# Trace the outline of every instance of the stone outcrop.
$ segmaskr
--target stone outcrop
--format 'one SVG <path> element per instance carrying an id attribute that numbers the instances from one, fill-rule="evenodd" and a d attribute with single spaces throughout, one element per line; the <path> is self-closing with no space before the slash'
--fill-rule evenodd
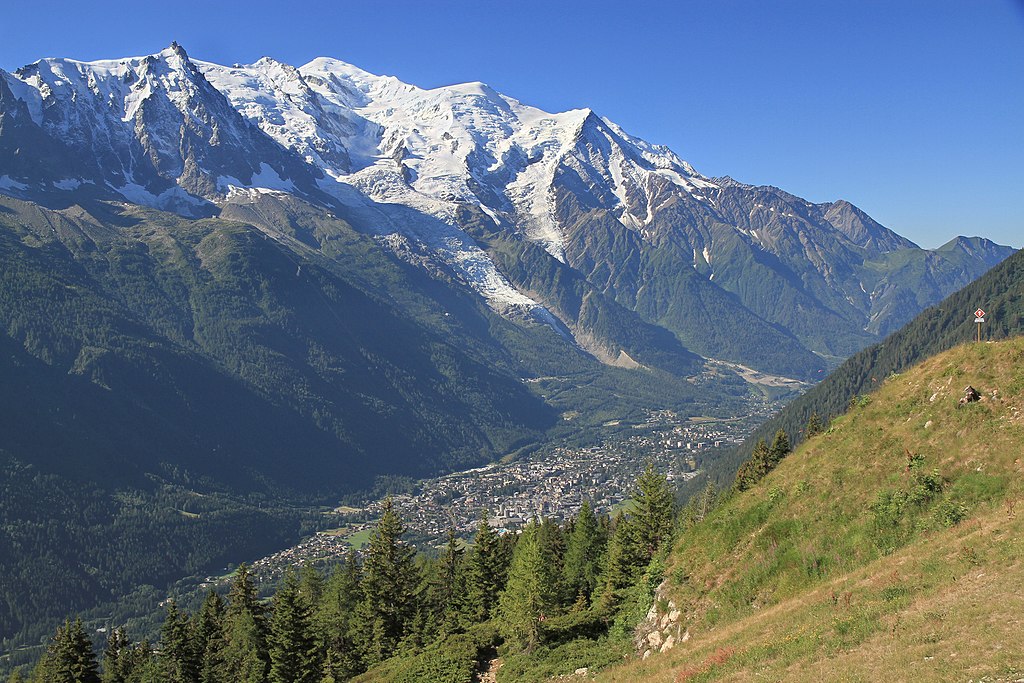
<path id="1" fill-rule="evenodd" d="M 682 622 L 682 614 L 675 602 L 666 596 L 665 582 L 656 590 L 654 602 L 643 621 L 638 625 L 634 635 L 634 643 L 637 653 L 645 659 L 655 653 L 668 651 L 681 642 L 685 642 L 690 638 L 688 630 L 684 629 Z"/>

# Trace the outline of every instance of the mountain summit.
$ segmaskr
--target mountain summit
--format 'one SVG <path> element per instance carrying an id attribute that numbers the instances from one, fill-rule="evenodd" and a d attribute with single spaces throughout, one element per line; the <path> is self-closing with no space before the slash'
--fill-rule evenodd
<path id="1" fill-rule="evenodd" d="M 223 66 L 191 59 L 180 45 L 151 56 L 92 62 L 48 58 L 0 76 L 0 191 L 56 207 L 90 197 L 133 202 L 193 217 L 219 214 L 254 222 L 271 235 L 283 230 L 256 207 L 284 194 L 338 216 L 404 260 L 449 273 L 484 298 L 495 311 L 542 320 L 603 361 L 652 366 L 683 348 L 705 357 L 740 363 L 765 372 L 811 379 L 970 281 L 1013 251 L 986 241 L 964 240 L 936 251 L 921 250 L 845 200 L 817 205 L 777 189 L 704 176 L 668 148 L 643 141 L 588 109 L 549 114 L 475 82 L 425 89 L 324 57 L 297 68 L 266 57 L 250 65 Z M 630 341 L 626 330 L 640 328 L 663 341 L 656 343 Z M 594 327 L 596 319 L 621 321 L 612 327 Z"/>

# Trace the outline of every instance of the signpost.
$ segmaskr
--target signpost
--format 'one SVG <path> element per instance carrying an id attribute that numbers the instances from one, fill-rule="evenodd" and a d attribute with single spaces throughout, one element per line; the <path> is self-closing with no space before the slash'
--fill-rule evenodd
<path id="1" fill-rule="evenodd" d="M 977 340 L 980 344 L 981 338 L 981 325 L 985 322 L 984 318 L 986 313 L 983 309 L 979 307 L 975 312 L 975 321 L 977 324 Z"/>

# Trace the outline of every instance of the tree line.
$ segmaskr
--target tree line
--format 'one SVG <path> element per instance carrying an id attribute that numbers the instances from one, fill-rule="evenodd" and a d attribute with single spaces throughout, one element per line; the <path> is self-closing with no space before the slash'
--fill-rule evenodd
<path id="1" fill-rule="evenodd" d="M 199 609 L 190 614 L 169 601 L 158 641 L 131 642 L 121 629 L 113 629 L 99 658 L 81 620 L 68 620 L 56 631 L 44 656 L 31 671 L 16 670 L 9 680 L 48 683 L 320 683 L 349 680 L 382 665 L 393 667 L 384 680 L 467 680 L 484 650 L 500 645 L 504 654 L 528 653 L 562 641 L 602 637 L 627 613 L 643 615 L 652 600 L 653 584 L 636 589 L 666 550 L 676 525 L 673 491 L 664 477 L 650 467 L 638 479 L 629 510 L 614 517 L 596 514 L 588 503 L 562 525 L 548 519 L 533 519 L 518 533 L 499 533 L 483 514 L 470 546 L 450 532 L 442 551 L 435 556 L 420 554 L 401 539 L 406 529 L 389 499 L 365 549 L 323 572 L 311 566 L 289 569 L 269 601 L 260 601 L 252 572 L 244 565 L 239 568 L 225 598 L 212 589 Z"/>

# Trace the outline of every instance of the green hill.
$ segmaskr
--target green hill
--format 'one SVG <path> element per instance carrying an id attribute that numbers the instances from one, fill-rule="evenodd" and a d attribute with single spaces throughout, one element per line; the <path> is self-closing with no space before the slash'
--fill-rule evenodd
<path id="1" fill-rule="evenodd" d="M 905 326 L 882 341 L 852 356 L 815 387 L 788 405 L 754 432 L 743 444 L 717 460 L 703 463 L 712 478 L 722 484 L 729 484 L 739 464 L 748 457 L 757 439 L 769 440 L 779 428 L 799 440 L 811 414 L 816 413 L 825 422 L 844 411 L 854 397 L 872 392 L 892 373 L 897 373 L 931 356 L 975 338 L 974 311 L 981 306 L 988 314 L 982 331 L 984 339 L 999 340 L 1024 333 L 1024 251 L 1019 251 L 989 271 L 976 281 L 922 312 Z M 691 485 L 691 492 L 699 490 L 705 480 L 697 479 Z"/>
<path id="2" fill-rule="evenodd" d="M 1024 337 L 1001 342 L 962 345 L 882 382 L 878 390 L 833 421 L 826 433 L 809 439 L 752 489 L 732 497 L 679 537 L 656 602 L 664 619 L 651 643 L 672 636 L 676 647 L 601 673 L 597 680 L 628 681 L 784 680 L 788 681 L 965 680 L 1016 680 L 1024 675 L 1024 646 L 1020 638 L 1024 599 L 1024 511 L 1018 505 L 1024 497 Z M 980 391 L 981 400 L 959 406 L 966 384 Z"/>

